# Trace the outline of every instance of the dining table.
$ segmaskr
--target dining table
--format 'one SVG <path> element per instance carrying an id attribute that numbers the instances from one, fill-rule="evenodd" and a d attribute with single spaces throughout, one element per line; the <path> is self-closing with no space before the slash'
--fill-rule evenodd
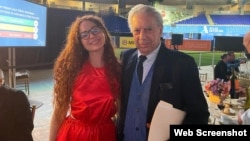
<path id="1" fill-rule="evenodd" d="M 43 104 L 44 103 L 38 100 L 30 99 L 31 98 L 28 99 L 30 104 L 30 108 L 32 108 L 34 105 L 36 109 L 40 108 Z"/>
<path id="2" fill-rule="evenodd" d="M 215 100 L 215 98 L 211 99 L 211 96 L 214 96 L 210 94 L 207 95 L 206 93 L 206 97 L 205 95 L 208 104 L 210 115 L 208 124 L 213 125 L 227 125 L 225 124 L 232 125 L 237 125 L 239 124 L 238 121 L 239 116 L 244 112 L 244 104 L 246 99 L 247 98 L 243 96 L 236 99 L 234 99 L 230 98 L 230 94 L 227 98 L 224 99 L 222 103 L 224 105 L 220 105 L 219 100 Z M 209 97 L 210 95 L 210 99 Z M 229 109 L 226 109 L 227 108 Z"/>

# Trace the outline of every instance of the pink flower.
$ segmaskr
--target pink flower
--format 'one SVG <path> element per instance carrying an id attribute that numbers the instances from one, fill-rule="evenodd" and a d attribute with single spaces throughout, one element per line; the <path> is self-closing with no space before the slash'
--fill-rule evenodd
<path id="1" fill-rule="evenodd" d="M 212 92 L 212 94 L 217 95 L 219 95 L 217 96 L 224 94 L 222 95 L 227 95 L 229 91 L 229 84 L 228 82 L 224 82 L 224 80 L 222 79 L 218 79 L 210 81 L 206 84 L 205 88 L 207 88 L 205 89 Z"/>

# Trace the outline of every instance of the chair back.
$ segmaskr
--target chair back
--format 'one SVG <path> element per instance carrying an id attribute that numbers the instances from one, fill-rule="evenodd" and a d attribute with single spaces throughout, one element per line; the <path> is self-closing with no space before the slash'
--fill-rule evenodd
<path id="1" fill-rule="evenodd" d="M 30 107 L 32 115 L 32 120 L 34 121 L 35 114 L 36 110 L 36 105 L 33 105 Z"/>
<path id="2" fill-rule="evenodd" d="M 207 80 L 207 75 L 209 74 L 205 73 L 199 73 L 200 82 L 203 83 L 205 83 Z"/>

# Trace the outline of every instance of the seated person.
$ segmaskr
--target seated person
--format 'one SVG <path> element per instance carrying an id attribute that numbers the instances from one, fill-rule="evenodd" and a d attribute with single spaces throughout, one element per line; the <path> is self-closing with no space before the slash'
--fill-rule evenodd
<path id="1" fill-rule="evenodd" d="M 228 56 L 227 54 L 223 54 L 221 57 L 221 59 L 216 65 L 214 71 L 214 79 L 218 79 L 216 78 L 223 79 L 224 81 L 228 81 L 230 77 L 230 75 L 231 73 L 227 71 L 228 67 L 227 69 Z"/>
<path id="2" fill-rule="evenodd" d="M 238 73 L 241 71 L 239 70 L 240 64 L 246 63 L 247 60 L 244 58 L 239 59 L 235 59 L 235 55 L 233 51 L 229 51 L 228 54 L 228 64 L 227 62 L 228 67 L 228 71 L 231 72 L 232 72 L 232 68 L 234 68 L 235 72 Z"/>
<path id="3" fill-rule="evenodd" d="M 19 91 L 8 87 L 8 86 L 3 85 L 4 83 L 4 76 L 2 71 L 0 68 L 0 141 L 33 141 L 32 132 L 32 131 L 34 127 L 32 118 L 32 114 L 30 109 L 30 105 L 28 100 L 27 97 L 23 91 Z"/>

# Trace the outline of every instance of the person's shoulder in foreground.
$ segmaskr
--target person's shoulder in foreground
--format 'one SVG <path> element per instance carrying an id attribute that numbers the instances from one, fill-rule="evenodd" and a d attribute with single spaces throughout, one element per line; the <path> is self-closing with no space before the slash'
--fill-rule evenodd
<path id="1" fill-rule="evenodd" d="M 32 131 L 34 127 L 33 123 L 32 114 L 30 109 L 30 105 L 27 97 L 23 91 L 18 90 L 11 88 L 7 86 L 0 86 L 0 136 L 0 140 L 13 141 L 32 141 L 33 139 L 32 135 Z"/>

